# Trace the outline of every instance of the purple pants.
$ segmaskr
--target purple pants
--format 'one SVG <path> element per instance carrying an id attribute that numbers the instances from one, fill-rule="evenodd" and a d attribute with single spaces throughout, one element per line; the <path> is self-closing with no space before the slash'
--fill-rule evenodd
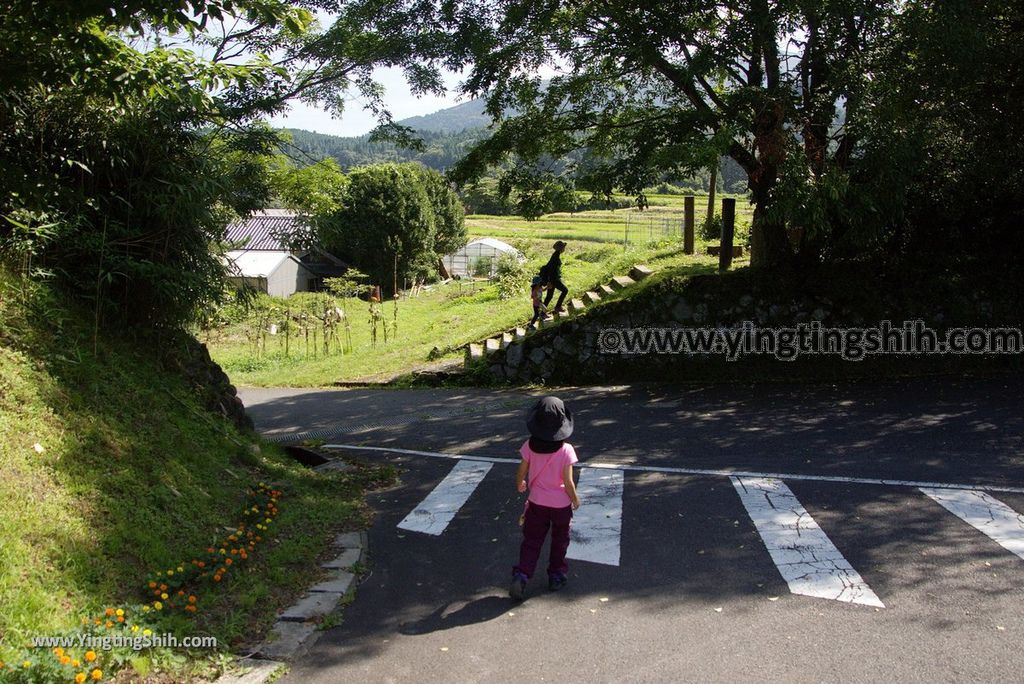
<path id="1" fill-rule="evenodd" d="M 556 508 L 539 505 L 530 501 L 526 509 L 523 526 L 523 540 L 521 544 L 519 562 L 514 568 L 514 572 L 520 572 L 528 578 L 533 576 L 547 532 L 551 528 L 551 540 L 548 570 L 549 576 L 557 574 L 566 575 L 569 568 L 565 559 L 570 539 L 570 526 L 573 515 L 572 507 Z"/>

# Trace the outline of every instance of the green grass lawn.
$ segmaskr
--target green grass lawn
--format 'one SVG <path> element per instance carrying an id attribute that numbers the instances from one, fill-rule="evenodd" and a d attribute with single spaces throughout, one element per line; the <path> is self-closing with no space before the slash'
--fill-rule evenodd
<path id="1" fill-rule="evenodd" d="M 0 269 L 0 315 L 6 324 L 0 334 L 0 556 L 0 664 L 0 681 L 69 681 L 83 669 L 61 664 L 47 648 L 28 648 L 30 637 L 77 635 L 87 629 L 110 635 L 140 624 L 161 633 L 214 635 L 223 652 L 260 639 L 280 609 L 289 606 L 318 575 L 317 559 L 337 531 L 364 527 L 368 516 L 361 494 L 371 481 L 394 476 L 370 467 L 334 474 L 317 475 L 251 435 L 243 434 L 200 407 L 186 379 L 162 370 L 150 350 L 142 351 L 122 339 L 92 339 L 91 317 L 66 310 L 58 298 L 38 294 L 30 306 L 20 307 L 20 285 Z M 155 572 L 188 567 L 239 523 L 251 489 L 264 482 L 283 491 L 272 527 L 246 561 L 235 564 L 220 584 L 199 580 L 183 586 L 199 598 L 194 615 L 177 608 L 142 614 L 141 605 L 154 599 L 145 585 Z M 197 653 L 198 665 L 169 650 L 134 652 L 124 649 L 102 653 L 90 667 L 111 674 L 129 657 L 139 671 L 155 668 L 174 670 L 173 681 L 187 681 L 194 666 L 209 673 L 211 652 Z M 109 627 L 92 623 L 108 609 L 124 609 L 126 622 Z M 73 658 L 83 659 L 83 649 L 73 649 Z"/>
<path id="2" fill-rule="evenodd" d="M 344 303 L 352 338 L 352 352 L 343 354 L 336 350 L 325 356 L 321 344 L 307 344 L 305 337 L 268 335 L 257 353 L 248 339 L 253 324 L 243 322 L 199 334 L 235 384 L 262 386 L 324 386 L 337 382 L 391 377 L 438 360 L 461 358 L 464 345 L 527 322 L 533 313 L 525 286 L 519 298 L 500 300 L 495 285 L 486 281 L 441 283 L 417 294 L 403 295 L 398 304 L 398 336 L 385 343 L 380 333 L 375 347 L 371 342 L 368 303 L 353 298 Z M 553 240 L 564 239 L 569 243 L 563 258 L 563 275 L 573 297 L 616 275 L 627 273 L 633 264 L 644 263 L 655 269 L 686 267 L 695 272 L 713 272 L 718 260 L 703 255 L 705 244 L 698 239 L 696 256 L 683 255 L 679 236 L 627 245 L 604 239 L 603 231 L 620 229 L 625 223 L 626 211 L 590 211 L 569 215 L 554 214 L 530 223 L 518 217 L 472 216 L 466 220 L 471 238 L 489 236 L 506 240 L 528 255 L 527 271 L 534 274 L 549 257 Z M 645 213 L 656 218 L 681 216 L 682 208 Z M 382 305 L 384 317 L 391 321 L 395 304 L 389 301 Z M 289 305 L 285 299 L 277 304 L 283 309 Z"/>
<path id="3" fill-rule="evenodd" d="M 618 244 L 643 245 L 651 240 L 671 236 L 681 236 L 684 216 L 684 195 L 651 195 L 649 199 L 651 207 L 642 211 L 635 209 L 596 210 L 573 213 L 553 213 L 532 221 L 516 216 L 469 215 L 465 221 L 471 237 L 494 237 L 508 241 L 517 239 L 582 241 Z M 736 235 L 748 235 L 754 209 L 744 196 L 724 195 L 736 199 Z M 696 226 L 701 225 L 706 215 L 707 196 L 696 196 Z M 716 214 L 720 212 L 720 201 L 716 200 Z"/>

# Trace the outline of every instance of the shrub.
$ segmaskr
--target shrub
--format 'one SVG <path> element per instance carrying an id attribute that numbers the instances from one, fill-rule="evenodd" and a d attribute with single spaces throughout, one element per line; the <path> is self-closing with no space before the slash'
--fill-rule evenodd
<path id="1" fill-rule="evenodd" d="M 529 273 L 525 262 L 520 260 L 517 255 L 505 253 L 498 260 L 496 269 L 497 279 L 497 289 L 499 298 L 503 300 L 511 299 L 522 295 L 528 286 L 529 282 Z"/>

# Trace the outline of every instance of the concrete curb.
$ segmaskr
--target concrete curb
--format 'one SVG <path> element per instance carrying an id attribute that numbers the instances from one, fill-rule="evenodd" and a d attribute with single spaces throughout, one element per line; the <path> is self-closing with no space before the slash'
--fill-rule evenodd
<path id="1" fill-rule="evenodd" d="M 365 531 L 338 534 L 332 545 L 336 556 L 320 565 L 328 571 L 325 579 L 309 588 L 304 596 L 294 605 L 280 613 L 267 640 L 256 647 L 252 656 L 237 662 L 243 672 L 222 675 L 214 684 L 263 684 L 280 673 L 287 663 L 306 654 L 319 638 L 318 621 L 335 612 L 340 602 L 355 586 L 355 574 L 351 569 L 365 559 L 368 539 Z"/>

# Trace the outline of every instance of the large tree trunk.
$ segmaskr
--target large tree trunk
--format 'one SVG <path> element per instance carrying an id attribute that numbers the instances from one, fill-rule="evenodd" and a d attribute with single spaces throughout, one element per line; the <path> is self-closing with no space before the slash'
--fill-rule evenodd
<path id="1" fill-rule="evenodd" d="M 775 101 L 767 100 L 761 110 L 754 117 L 754 147 L 756 151 L 756 161 L 748 173 L 753 202 L 755 207 L 751 232 L 751 267 L 763 268 L 790 264 L 792 258 L 792 251 L 787 234 L 784 220 L 778 217 L 772 217 L 770 209 L 772 191 L 778 183 L 779 172 L 786 156 L 786 133 L 783 129 L 782 106 Z"/>

